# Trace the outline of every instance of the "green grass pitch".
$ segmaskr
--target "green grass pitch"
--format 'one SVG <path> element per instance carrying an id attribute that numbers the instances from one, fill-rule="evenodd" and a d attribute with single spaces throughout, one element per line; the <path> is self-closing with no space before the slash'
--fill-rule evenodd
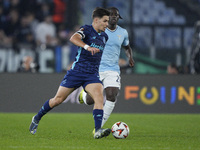
<path id="1" fill-rule="evenodd" d="M 92 131 L 94 127 L 94 124 L 92 114 L 86 113 L 49 113 L 42 119 L 38 128 L 36 135 L 31 135 L 28 130 L 33 114 L 29 113 L 0 113 L 0 150 L 14 149 L 23 150 L 95 150 L 165 150 L 196 150 L 200 149 L 200 114 L 123 114 L 113 113 L 108 121 L 105 125 L 105 127 L 111 127 L 115 122 L 120 121 L 126 122 L 129 126 L 130 130 L 130 135 L 125 139 L 115 139 L 111 134 L 107 138 L 97 139 L 93 139 Z"/>

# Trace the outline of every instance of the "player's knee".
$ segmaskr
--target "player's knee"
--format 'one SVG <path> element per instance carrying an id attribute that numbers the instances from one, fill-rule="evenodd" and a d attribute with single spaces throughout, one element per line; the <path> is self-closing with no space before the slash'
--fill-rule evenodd
<path id="1" fill-rule="evenodd" d="M 118 94 L 119 89 L 118 88 L 108 87 L 106 89 L 106 98 L 108 101 L 115 102 Z"/>
<path id="2" fill-rule="evenodd" d="M 101 106 L 102 105 L 103 107 L 103 100 L 104 102 L 103 95 L 99 94 L 100 95 L 96 95 L 92 98 L 94 98 L 94 103 L 99 106 Z"/>
<path id="3" fill-rule="evenodd" d="M 106 100 L 113 102 L 115 102 L 117 95 L 117 93 L 113 92 L 108 92 L 110 93 L 106 93 Z"/>
<path id="4" fill-rule="evenodd" d="M 92 97 L 94 98 L 92 99 L 98 99 L 103 100 L 103 92 L 96 91 L 96 93 L 95 91 Z"/>

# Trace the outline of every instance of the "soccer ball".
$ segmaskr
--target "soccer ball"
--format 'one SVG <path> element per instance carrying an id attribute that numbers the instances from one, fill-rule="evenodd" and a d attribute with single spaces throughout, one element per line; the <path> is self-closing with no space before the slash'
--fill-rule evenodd
<path id="1" fill-rule="evenodd" d="M 120 122 L 116 122 L 112 127 L 112 135 L 117 139 L 124 139 L 128 136 L 130 131 L 128 125 L 126 123 L 119 121 Z"/>

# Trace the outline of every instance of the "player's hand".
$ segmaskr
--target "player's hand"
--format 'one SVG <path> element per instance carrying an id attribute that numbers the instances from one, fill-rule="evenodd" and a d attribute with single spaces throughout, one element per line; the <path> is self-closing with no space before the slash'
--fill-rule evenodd
<path id="1" fill-rule="evenodd" d="M 129 65 L 130 67 L 134 67 L 135 63 L 134 59 L 132 58 L 130 58 L 129 61 Z"/>
<path id="2" fill-rule="evenodd" d="M 100 49 L 93 47 L 88 47 L 88 49 L 87 50 L 91 52 L 92 56 L 93 55 L 97 53 L 100 52 Z"/>

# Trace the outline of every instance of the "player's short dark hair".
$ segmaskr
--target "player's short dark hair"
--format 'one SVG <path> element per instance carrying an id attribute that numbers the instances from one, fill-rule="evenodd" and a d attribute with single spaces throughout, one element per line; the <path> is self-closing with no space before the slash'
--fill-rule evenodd
<path id="1" fill-rule="evenodd" d="M 119 18 L 122 19 L 123 19 L 120 14 L 118 8 L 114 7 L 110 7 L 106 9 L 110 11 L 114 9 L 117 11 L 118 11 L 119 15 Z"/>
<path id="2" fill-rule="evenodd" d="M 93 12 L 92 15 L 93 20 L 95 17 L 102 18 L 104 16 L 109 16 L 110 14 L 110 12 L 106 9 L 100 7 L 96 7 Z"/>

